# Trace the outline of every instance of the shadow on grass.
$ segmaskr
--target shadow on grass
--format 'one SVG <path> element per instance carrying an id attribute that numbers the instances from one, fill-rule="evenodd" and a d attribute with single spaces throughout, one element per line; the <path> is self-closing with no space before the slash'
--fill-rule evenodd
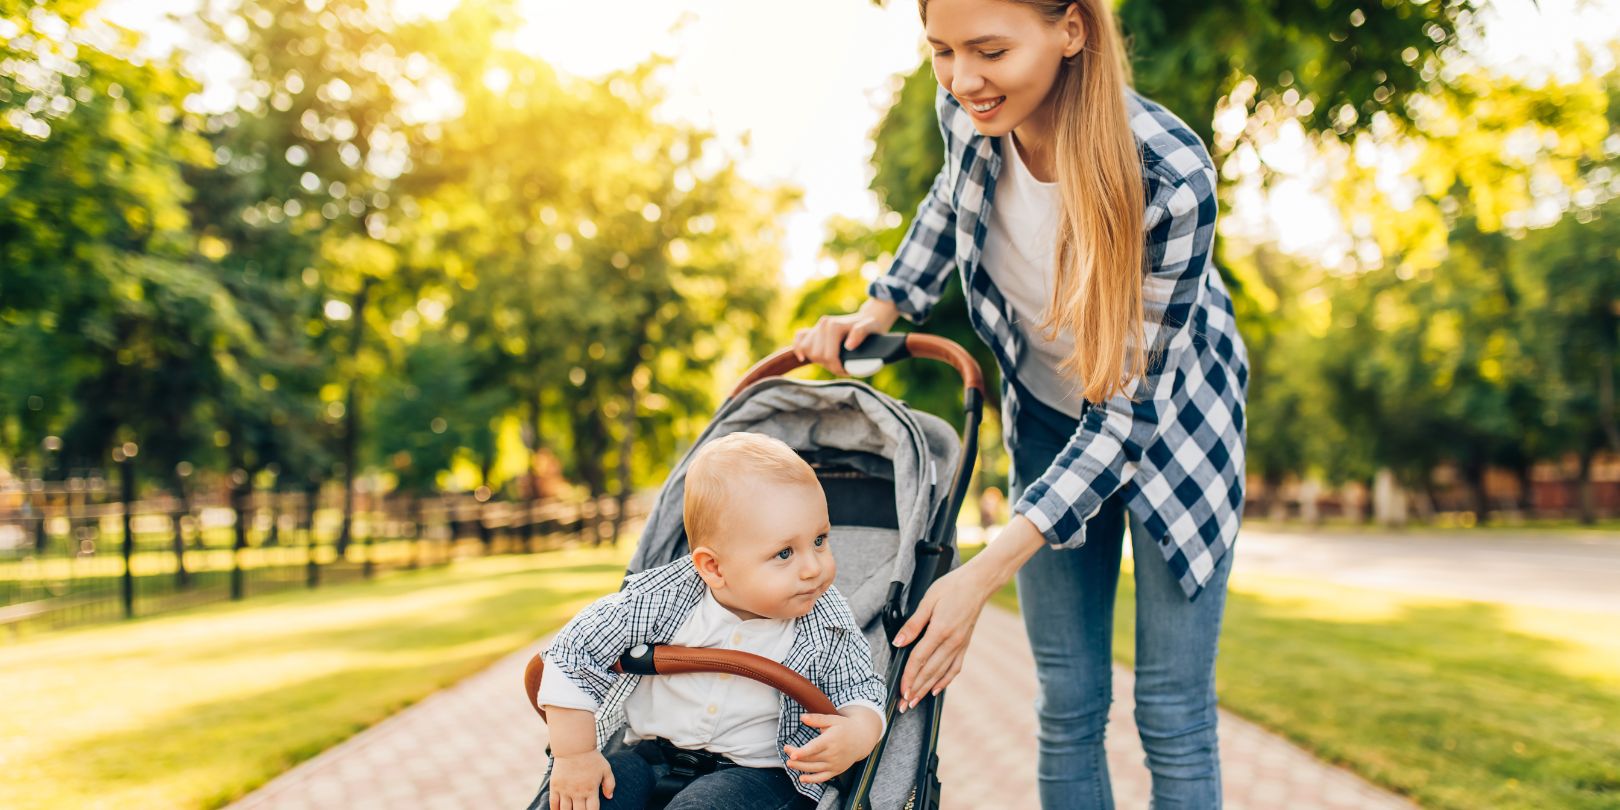
<path id="1" fill-rule="evenodd" d="M 1322 611 L 1319 600 L 1270 599 L 1236 590 L 1230 595 L 1217 670 L 1221 698 L 1224 705 L 1307 746 L 1323 758 L 1346 766 L 1434 808 L 1613 808 L 1620 805 L 1620 685 L 1573 671 L 1566 663 L 1584 653 L 1578 645 L 1514 631 L 1505 607 L 1480 603 L 1405 604 L 1393 616 L 1378 620 L 1338 620 L 1300 615 Z"/>
<path id="2" fill-rule="evenodd" d="M 1229 593 L 1217 669 L 1221 705 L 1285 736 L 1330 762 L 1341 764 L 1430 808 L 1561 808 L 1587 810 L 1620 808 L 1620 675 L 1595 676 L 1617 651 L 1515 630 L 1511 607 L 1478 602 L 1428 601 L 1360 589 L 1326 586 L 1302 596 L 1277 596 L 1239 584 Z M 1128 567 L 1121 579 L 1114 620 L 1116 657 L 1129 666 L 1134 652 L 1134 585 Z M 1016 590 L 1010 585 L 994 595 L 996 604 L 1017 612 Z M 1570 617 L 1591 623 L 1592 615 L 1570 613 Z"/>
<path id="3" fill-rule="evenodd" d="M 288 613 L 273 620 L 317 621 L 327 612 L 342 626 L 278 628 L 268 633 L 240 632 L 230 624 L 239 610 L 190 616 L 189 624 L 219 621 L 213 642 L 196 646 L 185 641 L 198 627 L 168 637 L 159 622 L 187 623 L 177 616 L 153 620 L 147 649 L 109 659 L 91 636 L 68 656 L 59 645 L 51 665 L 79 671 L 103 665 L 108 676 L 96 679 L 109 691 L 85 698 L 86 712 L 106 711 L 105 725 L 119 730 L 46 739 L 10 764 L 38 772 L 39 807 L 82 806 L 100 800 L 123 806 L 214 807 L 241 796 L 287 769 L 435 691 L 476 673 L 496 659 L 561 626 L 580 605 L 615 588 L 623 569 L 616 562 L 482 572 L 474 578 L 422 585 L 407 575 L 373 586 L 306 595 L 301 603 L 271 605 L 268 599 L 242 609 Z M 229 678 L 265 674 L 257 668 L 305 655 L 313 662 L 289 661 L 287 674 L 271 687 L 243 689 Z M 133 729 L 118 702 L 166 699 L 176 700 L 174 709 L 141 716 Z M 197 681 L 196 692 L 227 692 L 229 696 L 183 703 L 189 676 Z M 153 685 L 120 691 L 120 677 L 167 681 Z M 523 704 L 514 680 L 514 705 Z M 397 602 L 401 610 L 376 609 Z"/>

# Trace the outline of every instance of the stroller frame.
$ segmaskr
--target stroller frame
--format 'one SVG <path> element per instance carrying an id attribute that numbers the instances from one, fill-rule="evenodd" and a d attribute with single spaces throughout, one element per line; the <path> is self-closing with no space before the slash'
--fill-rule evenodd
<path id="1" fill-rule="evenodd" d="M 870 808 L 870 794 L 882 755 L 895 728 L 900 681 L 914 645 L 893 648 L 893 638 L 916 609 L 930 585 L 954 567 L 955 519 L 964 501 L 976 459 L 986 391 L 979 363 L 961 345 L 942 337 L 917 333 L 870 335 L 859 347 L 840 351 L 846 367 L 853 361 L 874 373 L 884 365 L 910 358 L 932 359 L 954 366 L 963 382 L 963 422 L 957 464 L 948 489 L 928 523 L 928 532 L 912 544 L 915 562 L 909 583 L 891 582 L 878 616 L 892 651 L 885 679 L 887 684 L 885 734 L 869 756 L 833 781 L 845 795 L 842 806 L 859 810 Z M 678 672 L 730 672 L 767 684 L 807 706 L 818 705 L 817 712 L 832 704 L 811 684 L 784 667 L 747 653 L 660 645 L 640 646 L 626 653 L 615 670 L 648 674 L 674 674 Z M 920 705 L 926 746 L 917 762 L 911 795 L 904 808 L 938 810 L 939 794 L 937 743 L 943 711 L 944 692 L 924 697 Z M 759 381 L 785 374 L 805 364 L 791 350 L 783 348 L 752 366 L 727 398 L 727 404 Z M 542 655 L 535 655 L 525 672 L 525 688 L 532 706 L 545 718 L 536 698 L 543 665 Z"/>

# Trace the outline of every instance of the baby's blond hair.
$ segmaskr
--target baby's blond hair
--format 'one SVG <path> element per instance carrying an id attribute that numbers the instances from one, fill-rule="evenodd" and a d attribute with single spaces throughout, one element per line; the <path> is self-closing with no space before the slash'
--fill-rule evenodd
<path id="1" fill-rule="evenodd" d="M 699 450 L 686 472 L 683 508 L 683 517 L 690 549 L 715 543 L 722 523 L 728 496 L 738 482 L 762 479 L 779 483 L 802 484 L 820 487 L 814 471 L 794 450 L 781 440 L 758 433 L 738 432 L 711 441 Z"/>

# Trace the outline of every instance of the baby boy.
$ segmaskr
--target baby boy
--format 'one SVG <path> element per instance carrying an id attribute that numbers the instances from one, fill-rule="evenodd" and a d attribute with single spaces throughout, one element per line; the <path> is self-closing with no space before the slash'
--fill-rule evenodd
<path id="1" fill-rule="evenodd" d="M 872 668 L 869 648 L 843 597 L 833 586 L 836 571 L 825 496 L 810 466 L 782 441 L 755 433 L 734 433 L 705 444 L 687 468 L 683 506 L 690 556 L 630 577 L 621 591 L 596 601 L 570 621 L 550 646 L 538 701 L 547 711 L 554 760 L 548 783 L 531 807 L 541 810 L 607 810 L 643 807 L 676 750 L 704 752 L 716 769 L 695 779 L 675 796 L 667 808 L 814 807 L 826 783 L 869 754 L 883 734 L 884 683 Z M 836 715 L 811 714 L 778 691 L 748 679 L 713 673 L 641 677 L 610 670 L 621 654 L 640 643 L 743 650 L 781 662 L 819 687 L 839 709 Z M 605 757 L 599 750 L 622 723 L 630 749 Z"/>

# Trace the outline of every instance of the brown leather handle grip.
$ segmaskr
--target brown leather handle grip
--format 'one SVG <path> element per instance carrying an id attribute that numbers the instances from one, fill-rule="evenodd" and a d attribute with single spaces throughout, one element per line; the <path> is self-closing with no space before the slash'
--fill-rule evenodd
<path id="1" fill-rule="evenodd" d="M 758 655 L 741 651 L 660 645 L 653 647 L 653 665 L 657 675 L 668 675 L 705 672 L 728 673 L 751 679 L 781 691 L 812 713 L 835 714 L 837 709 L 829 698 L 809 680 L 781 664 Z M 535 655 L 528 664 L 524 676 L 525 690 L 532 707 L 545 719 L 545 713 L 538 703 L 538 692 L 544 668 L 543 655 Z M 623 671 L 616 662 L 614 671 Z"/>
<path id="2" fill-rule="evenodd" d="M 674 646 L 654 647 L 654 666 L 659 675 L 665 675 L 701 672 L 717 672 L 728 673 L 751 679 L 781 691 L 812 713 L 835 714 L 837 709 L 826 695 L 810 681 L 782 664 L 759 655 L 740 651 Z"/>
<path id="3" fill-rule="evenodd" d="M 977 389 L 982 397 L 985 392 L 984 378 L 978 363 L 967 350 L 955 342 L 940 336 L 913 332 L 905 334 L 905 343 L 908 354 L 912 357 L 938 360 L 954 367 L 963 381 L 965 391 Z M 755 364 L 743 377 L 729 395 L 734 397 L 749 386 L 765 378 L 783 375 L 806 364 L 796 357 L 792 349 L 781 349 Z"/>

